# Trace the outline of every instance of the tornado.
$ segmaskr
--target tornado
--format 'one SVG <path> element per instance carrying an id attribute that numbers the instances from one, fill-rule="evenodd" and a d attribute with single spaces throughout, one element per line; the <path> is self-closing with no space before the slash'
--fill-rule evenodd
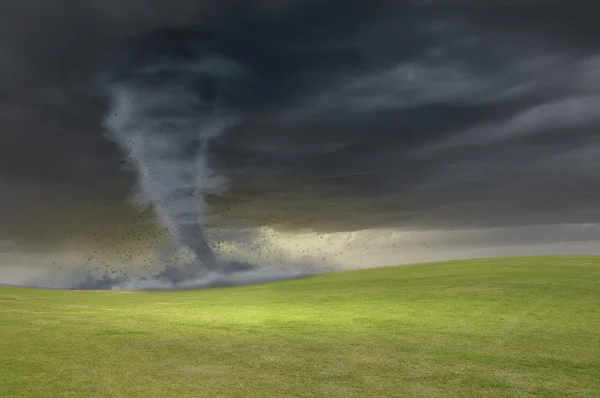
<path id="1" fill-rule="evenodd" d="M 168 230 L 172 239 L 180 248 L 190 250 L 197 260 L 199 270 L 217 271 L 219 266 L 204 230 L 206 207 L 205 194 L 219 192 L 224 180 L 209 167 L 209 152 L 211 140 L 226 133 L 238 122 L 235 113 L 227 103 L 228 94 L 235 90 L 236 82 L 248 72 L 238 63 L 220 54 L 213 38 L 205 32 L 189 31 L 166 31 L 126 43 L 118 54 L 118 61 L 108 82 L 111 105 L 105 121 L 109 135 L 123 150 L 139 176 L 140 195 L 143 202 L 154 206 L 160 225 Z"/>

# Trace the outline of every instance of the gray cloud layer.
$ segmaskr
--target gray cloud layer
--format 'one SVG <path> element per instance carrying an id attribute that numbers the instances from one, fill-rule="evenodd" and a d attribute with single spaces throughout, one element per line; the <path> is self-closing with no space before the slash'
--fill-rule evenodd
<path id="1" fill-rule="evenodd" d="M 220 50 L 255 71 L 255 79 L 232 103 L 245 122 L 213 143 L 210 153 L 210 166 L 229 179 L 226 192 L 209 200 L 214 212 L 236 219 L 291 229 L 308 228 L 331 231 L 397 226 L 420 229 L 488 227 L 600 221 L 598 179 L 600 80 L 600 31 L 586 2 L 507 2 L 479 6 L 458 2 L 408 3 L 374 7 L 370 1 L 206 1 L 63 0 L 59 2 L 8 0 L 0 4 L 0 194 L 2 235 L 17 241 L 48 241 L 57 244 L 78 236 L 94 237 L 111 212 L 118 227 L 104 234 L 121 237 L 115 230 L 148 228 L 125 209 L 134 179 L 122 164 L 124 156 L 104 135 L 103 120 L 109 106 L 98 79 L 128 42 L 165 28 L 203 28 L 211 30 L 222 44 Z M 81 215 L 65 217 L 76 202 Z M 53 227 L 38 227 L 40 220 L 53 220 Z"/>

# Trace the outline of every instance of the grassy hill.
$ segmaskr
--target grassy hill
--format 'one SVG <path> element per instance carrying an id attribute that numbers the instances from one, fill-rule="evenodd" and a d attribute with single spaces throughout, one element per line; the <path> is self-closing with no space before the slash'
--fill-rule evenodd
<path id="1" fill-rule="evenodd" d="M 196 291 L 162 292 L 95 292 L 0 288 L 0 397 L 453 397 L 599 397 L 600 385 L 600 257 L 531 257 L 460 261 L 344 272 L 266 285 Z"/>

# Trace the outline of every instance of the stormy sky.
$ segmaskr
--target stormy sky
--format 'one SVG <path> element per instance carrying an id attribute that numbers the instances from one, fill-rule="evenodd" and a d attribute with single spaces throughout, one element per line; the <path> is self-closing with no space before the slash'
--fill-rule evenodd
<path id="1" fill-rule="evenodd" d="M 152 215 L 133 204 L 136 177 L 123 152 L 107 135 L 105 119 L 110 108 L 104 80 L 133 44 L 166 30 L 208 32 L 219 53 L 252 71 L 252 79 L 236 91 L 228 105 L 242 122 L 210 143 L 208 158 L 211 168 L 226 180 L 224 191 L 208 197 L 212 227 L 239 222 L 284 231 L 349 232 L 367 229 L 456 230 L 600 222 L 600 136 L 600 30 L 591 3 L 543 0 L 463 1 L 388 1 L 272 0 L 249 1 L 205 0 L 59 0 L 4 0 L 0 7 L 0 239 L 20 247 L 61 249 L 97 241 L 136 244 L 156 236 Z"/>

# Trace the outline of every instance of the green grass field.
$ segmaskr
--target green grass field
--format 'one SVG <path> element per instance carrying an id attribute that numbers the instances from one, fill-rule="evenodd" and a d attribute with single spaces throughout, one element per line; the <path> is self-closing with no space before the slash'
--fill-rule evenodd
<path id="1" fill-rule="evenodd" d="M 600 257 L 531 257 L 461 261 L 344 272 L 266 285 L 194 291 L 164 292 L 97 292 L 0 288 L 0 397 L 451 397 L 600 397 Z"/>

